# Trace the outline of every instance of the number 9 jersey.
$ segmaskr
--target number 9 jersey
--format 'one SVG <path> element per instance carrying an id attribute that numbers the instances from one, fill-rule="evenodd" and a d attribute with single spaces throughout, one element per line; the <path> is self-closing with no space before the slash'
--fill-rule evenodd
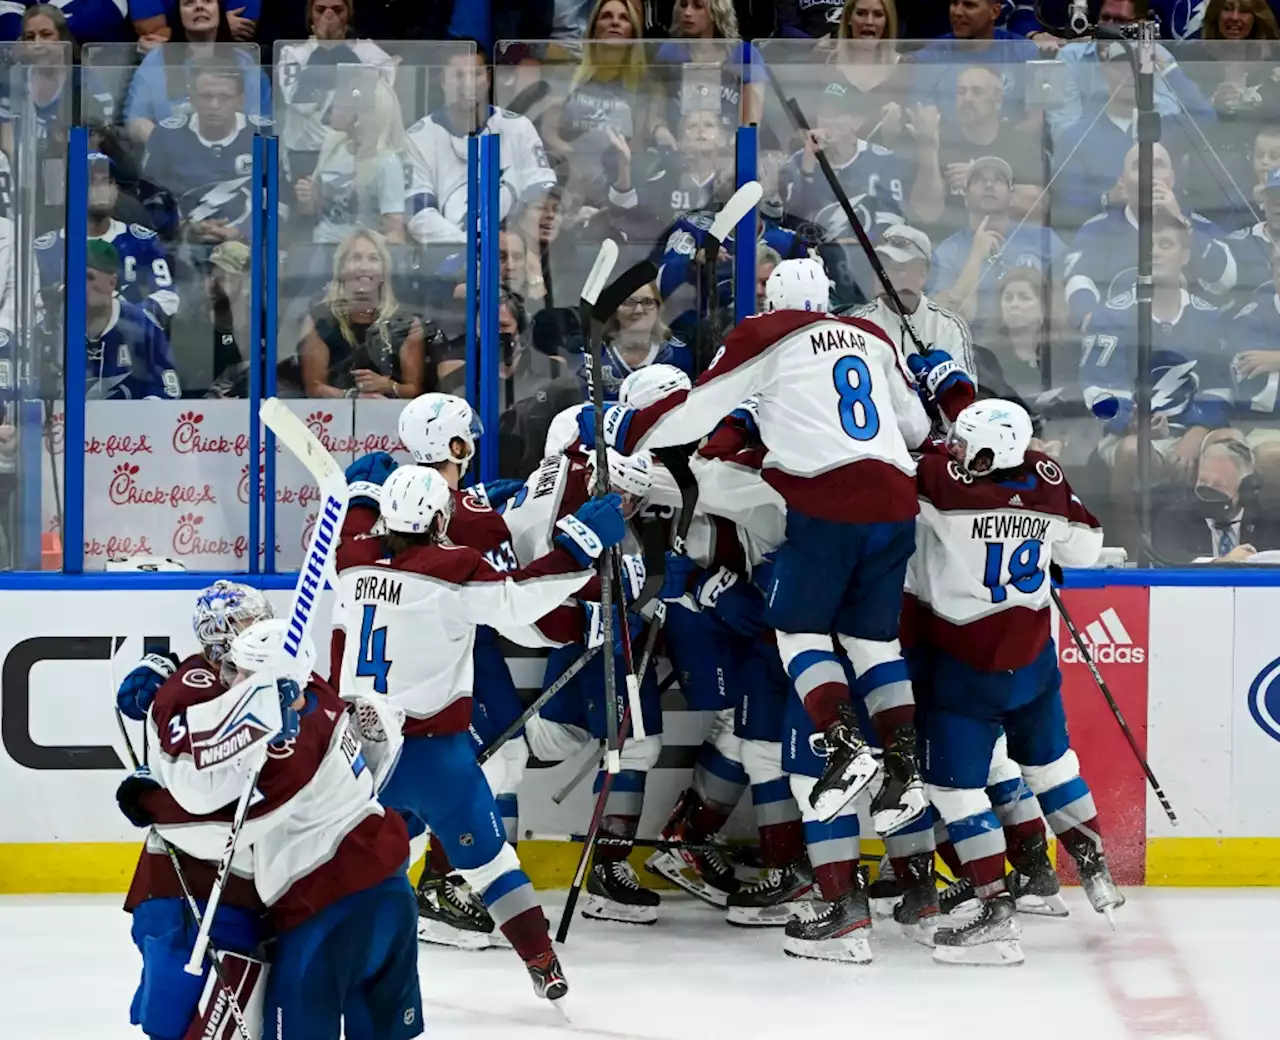
<path id="1" fill-rule="evenodd" d="M 908 570 L 903 642 L 921 641 L 981 671 L 1015 670 L 1033 663 L 1050 639 L 1050 561 L 1067 566 L 1091 566 L 1103 545 L 1103 529 L 1070 488 L 1058 463 L 1040 452 L 1027 451 L 1023 468 L 1008 480 L 972 476 L 948 455 L 930 450 L 919 459 L 917 477 L 920 511 L 917 523 L 917 548 Z"/>

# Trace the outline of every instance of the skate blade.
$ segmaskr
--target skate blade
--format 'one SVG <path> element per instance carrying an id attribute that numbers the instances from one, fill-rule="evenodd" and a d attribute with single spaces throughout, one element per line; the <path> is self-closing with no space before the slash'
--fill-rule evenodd
<path id="1" fill-rule="evenodd" d="M 630 924 L 650 925 L 657 922 L 657 907 L 636 907 L 618 903 L 602 897 L 588 894 L 581 913 L 584 918 Z"/>
<path id="2" fill-rule="evenodd" d="M 1025 959 L 1019 940 L 1015 938 L 992 941 L 974 946 L 954 946 L 934 945 L 933 959 L 936 963 L 972 966 L 1012 966 L 1024 963 Z"/>
<path id="3" fill-rule="evenodd" d="M 769 928 L 784 927 L 792 920 L 799 916 L 799 900 L 768 907 L 743 907 L 731 906 L 727 908 L 726 921 L 731 926 L 746 928 Z"/>
<path id="4" fill-rule="evenodd" d="M 819 795 L 816 800 L 811 798 L 811 805 L 821 822 L 830 822 L 848 804 L 852 801 L 866 788 L 879 772 L 880 765 L 867 751 L 853 760 L 847 774 L 849 786 L 842 790 L 828 790 Z"/>
<path id="5" fill-rule="evenodd" d="M 787 955 L 798 958 L 858 964 L 871 964 L 873 959 L 867 935 L 855 933 L 851 935 L 819 941 L 808 941 L 794 938 L 789 936 L 784 939 L 783 948 Z"/>
<path id="6" fill-rule="evenodd" d="M 646 863 L 646 868 L 674 884 L 700 900 L 718 909 L 727 909 L 728 894 L 707 884 L 683 869 L 677 869 L 676 864 L 680 860 L 673 861 L 673 857 L 665 855 L 660 858 Z"/>
<path id="7" fill-rule="evenodd" d="M 1060 893 L 1050 896 L 1023 895 L 1017 898 L 1016 903 L 1018 912 L 1024 914 L 1054 918 L 1065 918 L 1069 916 L 1069 909 Z"/>
<path id="8" fill-rule="evenodd" d="M 888 834 L 917 820 L 925 813 L 929 805 L 922 790 L 907 790 L 902 804 L 873 813 L 872 820 L 875 829 L 880 835 Z"/>
<path id="9" fill-rule="evenodd" d="M 1108 906 L 1102 908 L 1100 912 L 1102 913 L 1113 932 L 1116 930 L 1113 908 L 1114 907 Z"/>
<path id="10" fill-rule="evenodd" d="M 464 950 L 475 951 L 489 949 L 492 945 L 490 936 L 484 933 L 471 932 L 453 928 L 441 922 L 425 918 L 419 918 L 417 931 L 419 942 Z"/>
<path id="11" fill-rule="evenodd" d="M 880 919 L 891 918 L 897 905 L 901 899 L 901 895 L 891 897 L 870 899 L 869 904 L 873 918 Z"/>
<path id="12" fill-rule="evenodd" d="M 554 999 L 549 998 L 551 1005 L 563 1018 L 568 1025 L 574 1025 L 573 1006 L 567 994 Z"/>
<path id="13" fill-rule="evenodd" d="M 912 941 L 929 948 L 935 948 L 934 933 L 942 926 L 945 919 L 940 913 L 911 924 L 900 925 L 903 935 Z"/>

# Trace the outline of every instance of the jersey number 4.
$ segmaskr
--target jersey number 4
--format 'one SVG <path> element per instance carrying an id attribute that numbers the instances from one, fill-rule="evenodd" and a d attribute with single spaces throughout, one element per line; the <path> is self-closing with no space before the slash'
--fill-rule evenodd
<path id="1" fill-rule="evenodd" d="M 839 411 L 842 428 L 853 440 L 866 441 L 874 439 L 880 431 L 880 418 L 872 398 L 871 374 L 868 366 L 862 358 L 854 356 L 840 358 L 833 367 L 833 376 L 835 388 L 839 396 Z"/>
<path id="2" fill-rule="evenodd" d="M 364 609 L 359 644 L 359 653 L 356 671 L 357 677 L 372 678 L 375 691 L 381 694 L 387 694 L 388 690 L 387 679 L 392 662 L 386 657 L 386 625 L 375 629 L 374 625 L 376 606 L 366 605 Z"/>
<path id="3" fill-rule="evenodd" d="M 986 542 L 986 559 L 983 582 L 990 590 L 992 603 L 1002 603 L 1008 598 L 1005 586 L 1011 586 L 1024 593 L 1031 593 L 1040 588 L 1046 578 L 1041 566 L 1042 541 L 1030 539 L 1019 544 L 1011 553 L 1008 562 L 1008 578 L 1005 577 L 1004 553 L 1005 547 L 1003 542 Z"/>

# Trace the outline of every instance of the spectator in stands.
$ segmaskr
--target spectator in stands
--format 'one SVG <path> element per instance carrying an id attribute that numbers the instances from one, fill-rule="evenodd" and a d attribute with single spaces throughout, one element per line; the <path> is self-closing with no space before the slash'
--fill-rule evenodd
<path id="1" fill-rule="evenodd" d="M 1058 271 L 1067 249 L 1055 232 L 1043 227 L 1017 221 L 1013 214 L 1014 173 L 1009 163 L 999 156 L 984 156 L 974 159 L 969 169 L 966 187 L 966 202 L 970 226 L 937 245 L 928 290 L 938 304 L 961 315 L 975 330 L 984 332 L 994 323 L 998 309 L 998 283 L 1006 271 L 1019 267 L 1031 267 L 1046 273 Z"/>
<path id="2" fill-rule="evenodd" d="M 1062 103 L 1048 108 L 1047 116 L 1051 130 L 1056 137 L 1086 116 L 1092 118 L 1122 84 L 1104 66 L 1117 45 L 1122 63 L 1127 67 L 1123 46 L 1087 38 L 1066 43 L 1057 53 L 1057 59 L 1066 65 Z M 1154 107 L 1164 117 L 1180 115 L 1184 110 L 1196 121 L 1213 118 L 1213 109 L 1180 67 L 1166 46 L 1156 45 L 1157 74 L 1154 83 Z M 1146 20 L 1150 12 L 1149 0 L 1103 0 L 1098 15 L 1099 24 L 1117 30 L 1127 25 Z M 1130 112 L 1134 109 L 1131 89 L 1128 104 Z"/>
<path id="3" fill-rule="evenodd" d="M 499 296 L 499 352 L 500 410 L 505 411 L 519 401 L 535 394 L 553 380 L 565 374 L 566 366 L 563 357 L 550 355 L 534 348 L 531 334 L 531 326 L 522 301 L 518 296 L 504 290 Z"/>
<path id="4" fill-rule="evenodd" d="M 173 320 L 172 340 L 178 373 L 185 397 L 247 398 L 252 353 L 250 331 L 250 249 L 244 242 L 226 242 L 213 249 L 197 292 L 192 292 L 190 303 L 182 308 Z"/>
<path id="5" fill-rule="evenodd" d="M 483 54 L 450 56 L 442 75 L 444 106 L 409 129 L 411 173 L 409 233 L 420 243 L 462 243 L 466 241 L 465 225 L 468 212 L 466 166 L 467 138 L 481 123 L 501 138 L 502 179 L 499 195 L 501 216 L 505 218 L 525 202 L 539 197 L 558 183 L 536 129 L 527 117 L 489 106 L 490 76 Z"/>
<path id="6" fill-rule="evenodd" d="M 949 8 L 951 31 L 914 55 L 917 62 L 935 67 L 917 73 L 918 95 L 921 100 L 936 104 L 949 119 L 956 96 L 956 79 L 962 69 L 977 62 L 1000 67 L 1005 96 L 1011 99 L 1022 97 L 1021 80 L 1015 67 L 1039 56 L 1036 43 L 996 25 L 1002 10 L 1002 0 L 951 0 Z"/>
<path id="7" fill-rule="evenodd" d="M 236 45 L 229 24 L 224 0 L 179 0 L 177 21 L 173 28 L 171 42 L 146 55 L 133 76 L 125 103 L 124 115 L 129 132 L 140 142 L 147 142 L 156 125 L 165 121 L 187 116 L 194 109 L 194 99 L 189 92 L 191 80 L 189 73 L 194 62 L 239 68 L 245 84 L 252 85 L 251 101 L 242 108 L 256 125 L 271 116 L 270 83 L 261 69 L 257 48 L 250 45 Z"/>
<path id="8" fill-rule="evenodd" d="M 846 0 L 841 15 L 838 34 L 840 40 L 828 56 L 828 62 L 835 65 L 842 82 L 856 95 L 873 96 L 880 109 L 874 125 L 866 134 L 868 141 L 892 148 L 911 144 L 903 132 L 904 115 L 912 108 L 915 87 L 910 74 L 911 66 L 904 63 L 897 42 L 901 36 L 896 0 Z"/>
<path id="9" fill-rule="evenodd" d="M 1280 346 L 1277 342 L 1277 333 L 1280 329 L 1280 247 L 1273 247 L 1271 255 L 1271 281 L 1240 309 L 1228 330 L 1228 342 L 1234 353 L 1231 364 L 1236 406 L 1236 424 L 1249 430 L 1251 447 L 1257 449 L 1274 485 L 1280 485 L 1280 394 Z M 1259 441 L 1268 442 L 1264 448 Z"/>
<path id="10" fill-rule="evenodd" d="M 277 106 L 279 130 L 291 180 L 311 177 L 328 129 L 328 122 L 339 81 L 338 66 L 361 65 L 378 70 L 388 86 L 395 86 L 395 61 L 373 40 L 349 39 L 353 0 L 308 0 L 308 19 L 311 36 L 306 42 L 281 45 L 276 63 L 279 94 L 285 107 Z"/>
<path id="11" fill-rule="evenodd" d="M 243 112 L 244 82 L 240 70 L 221 65 L 196 62 L 189 71 L 194 112 L 190 117 L 174 117 L 156 126 L 149 136 L 142 174 L 174 198 L 179 223 L 176 229 L 164 223 L 168 213 L 158 207 L 154 214 L 163 233 L 176 231 L 189 242 L 209 246 L 246 237 L 254 198 L 250 182 L 254 130 Z"/>
<path id="12" fill-rule="evenodd" d="M 817 108 L 815 129 L 806 136 L 803 150 L 793 155 L 780 175 L 787 212 L 812 221 L 830 201 L 830 189 L 818 168 L 816 153 L 822 147 L 849 197 L 865 194 L 886 197 L 921 223 L 931 223 L 941 216 L 944 203 L 944 186 L 938 164 L 940 116 L 933 106 L 915 106 L 906 127 L 914 141 L 917 159 L 914 174 L 905 162 L 884 146 L 868 143 L 862 136 L 880 110 L 873 98 L 853 94 L 847 86 L 833 82 L 825 88 Z M 911 180 L 909 196 L 905 186 Z"/>
<path id="13" fill-rule="evenodd" d="M 314 308 L 303 327 L 299 356 L 305 396 L 314 398 L 339 397 L 412 398 L 436 386 L 435 366 L 445 345 L 440 332 L 397 302 L 391 283 L 392 260 L 387 244 L 379 233 L 358 229 L 347 236 L 335 253 L 332 278 L 323 301 Z"/>
<path id="14" fill-rule="evenodd" d="M 571 163 L 572 177 L 569 184 L 583 204 L 597 208 L 606 204 L 610 177 L 601 160 L 613 149 L 610 132 L 640 147 L 649 117 L 645 53 L 642 45 L 643 27 L 639 14 L 627 0 L 597 0 L 588 24 L 588 37 L 567 98 L 549 104 L 541 124 L 546 145 L 559 162 Z"/>
<path id="15" fill-rule="evenodd" d="M 778 0 L 776 7 L 776 35 L 781 37 L 804 38 L 833 38 L 837 34 L 843 6 L 842 0 Z"/>
<path id="16" fill-rule="evenodd" d="M 762 60 L 754 47 L 742 44 L 732 0 L 677 0 L 673 7 L 670 34 L 675 39 L 660 46 L 654 58 L 662 104 L 655 105 L 650 138 L 658 148 L 677 149 L 678 124 L 682 116 L 696 110 L 718 112 L 723 126 L 730 134 L 740 126 L 761 122 L 764 92 Z M 690 70 L 689 65 L 706 67 Z"/>
<path id="17" fill-rule="evenodd" d="M 20 24 L 20 69 L 10 69 L 9 76 L 22 76 L 23 84 L 6 83 L 0 93 L 0 146 L 9 157 L 14 154 L 15 134 L 22 132 L 15 124 L 22 118 L 24 109 L 30 112 L 35 122 L 34 136 L 38 143 L 38 166 L 64 158 L 68 129 L 77 119 L 80 88 L 79 46 L 62 11 L 50 4 L 37 4 L 26 9 Z M 66 205 L 62 193 L 45 184 L 42 191 L 41 207 L 46 211 Z M 29 105 L 14 111 L 14 100 L 26 101 Z M 51 227 L 61 226 L 60 216 Z"/>
<path id="18" fill-rule="evenodd" d="M 974 65 L 960 71 L 956 78 L 955 119 L 944 121 L 939 150 L 939 162 L 948 189 L 946 210 L 938 228 L 944 237 L 961 229 L 969 223 L 966 205 L 968 177 L 973 161 L 982 156 L 998 156 L 1008 162 L 1014 173 L 1014 187 L 1010 210 L 1020 218 L 1038 209 L 1045 177 L 1045 156 L 1032 140 L 1005 118 L 1004 86 L 999 72 L 991 66 Z"/>
<path id="19" fill-rule="evenodd" d="M 1135 144 L 1125 157 L 1124 170 L 1116 195 L 1121 203 L 1089 219 L 1077 234 L 1066 260 L 1066 296 L 1069 320 L 1073 328 L 1086 328 L 1087 318 L 1099 305 L 1133 287 L 1137 271 L 1137 213 L 1139 148 Z M 1192 258 L 1187 273 L 1207 300 L 1222 305 L 1237 283 L 1238 266 L 1226 235 L 1204 216 L 1194 211 L 1185 212 L 1176 192 L 1175 170 L 1169 152 L 1161 144 L 1153 145 L 1153 211 L 1182 224 L 1190 230 Z"/>
<path id="20" fill-rule="evenodd" d="M 94 399 L 180 398 L 181 390 L 168 340 L 158 324 L 147 312 L 123 299 L 117 292 L 117 279 L 121 264 L 120 254 L 110 242 L 92 239 L 88 244 L 86 376 L 87 398 Z"/>
<path id="21" fill-rule="evenodd" d="M 565 220 L 565 192 L 556 185 L 540 197 L 529 199 L 516 213 L 511 223 L 519 233 L 526 247 L 527 265 L 527 278 L 523 295 L 528 311 L 533 313 L 542 308 L 554 306 L 553 257 L 560 252 L 557 248 Z M 559 291 L 576 301 L 576 287 L 566 287 Z"/>
<path id="22" fill-rule="evenodd" d="M 1263 209 L 1262 219 L 1252 225 L 1230 234 L 1227 240 L 1238 266 L 1238 284 L 1241 297 L 1247 299 L 1261 289 L 1268 289 L 1270 282 L 1273 251 L 1280 242 L 1280 164 L 1266 174 L 1259 200 Z M 1275 135 L 1276 145 L 1280 149 L 1280 128 L 1260 131 L 1258 138 L 1261 146 L 1264 134 Z"/>
<path id="23" fill-rule="evenodd" d="M 21 39 L 26 12 L 35 7 L 52 7 L 66 21 L 69 33 L 76 39 L 88 43 L 122 43 L 131 42 L 155 26 L 164 26 L 164 15 L 162 9 L 153 14 L 149 13 L 152 6 L 161 6 L 144 0 L 121 5 L 114 0 L 64 0 L 59 6 L 30 3 L 26 2 L 11 2 L 0 5 L 0 41 L 14 41 Z"/>
<path id="24" fill-rule="evenodd" d="M 504 225 L 499 233 L 500 280 L 502 288 L 520 297 L 522 302 L 528 288 L 530 279 L 529 265 L 529 252 L 523 235 L 512 227 Z"/>
<path id="25" fill-rule="evenodd" d="M 766 244 L 761 243 L 757 245 L 756 268 L 757 285 L 756 290 L 756 314 L 765 312 L 766 290 L 767 280 L 782 259 L 779 252 Z"/>
<path id="26" fill-rule="evenodd" d="M 691 349 L 682 341 L 673 337 L 660 315 L 661 302 L 657 286 L 651 284 L 638 290 L 622 304 L 605 329 L 602 362 L 605 400 L 616 401 L 618 389 L 627 375 L 651 364 L 667 364 L 676 366 L 693 376 L 693 358 Z M 584 353 L 580 358 L 578 371 L 585 387 L 588 383 L 589 357 Z"/>
<path id="27" fill-rule="evenodd" d="M 318 218 L 312 240 L 321 244 L 338 244 L 359 227 L 376 227 L 387 242 L 400 245 L 406 242 L 406 171 L 413 164 L 396 93 L 375 70 L 352 69 L 352 73 L 365 73 L 358 82 L 342 87 L 335 98 L 329 120 L 331 128 L 322 145 L 313 176 L 295 181 L 294 190 L 300 211 Z"/>

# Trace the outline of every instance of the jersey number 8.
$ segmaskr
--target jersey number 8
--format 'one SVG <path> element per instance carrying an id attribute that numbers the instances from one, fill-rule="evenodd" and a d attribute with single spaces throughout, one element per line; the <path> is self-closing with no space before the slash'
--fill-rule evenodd
<path id="1" fill-rule="evenodd" d="M 386 655 L 386 626 L 374 629 L 376 606 L 366 605 L 363 612 L 362 624 L 359 642 L 359 653 L 356 670 L 357 677 L 372 678 L 375 691 L 385 695 L 388 691 L 387 679 L 391 664 Z"/>
<path id="2" fill-rule="evenodd" d="M 990 590 L 993 603 L 1003 603 L 1007 598 L 1007 592 L 1004 586 L 1010 585 L 1022 593 L 1033 593 L 1043 585 L 1045 575 L 1041 567 L 1042 541 L 1030 539 L 1019 544 L 1011 553 L 1008 563 L 1008 581 L 1004 577 L 1004 542 L 986 542 L 986 560 L 983 582 Z"/>
<path id="3" fill-rule="evenodd" d="M 839 411 L 842 428 L 853 440 L 868 441 L 876 437 L 880 429 L 880 419 L 872 397 L 871 373 L 865 361 L 858 356 L 842 357 L 833 367 L 834 386 L 840 398 Z"/>

